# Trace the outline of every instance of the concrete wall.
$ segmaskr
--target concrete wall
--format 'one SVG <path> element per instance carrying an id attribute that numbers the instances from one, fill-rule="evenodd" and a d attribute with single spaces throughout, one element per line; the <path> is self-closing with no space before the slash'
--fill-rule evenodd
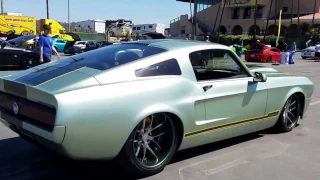
<path id="1" fill-rule="evenodd" d="M 177 36 L 181 36 L 183 34 L 182 31 L 185 31 L 185 34 L 192 34 L 192 24 L 189 20 L 189 18 L 187 14 L 185 15 L 181 15 L 178 20 L 170 24 L 170 32 L 171 36 L 175 37 Z M 197 26 L 197 34 L 203 34 L 203 33 Z"/>

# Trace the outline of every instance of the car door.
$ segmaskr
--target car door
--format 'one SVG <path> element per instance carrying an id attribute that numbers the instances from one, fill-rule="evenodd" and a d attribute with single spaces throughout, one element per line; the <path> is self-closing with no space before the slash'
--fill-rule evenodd
<path id="1" fill-rule="evenodd" d="M 4 66 L 19 65 L 20 63 L 19 58 L 17 53 L 15 53 L 15 50 L 14 50 L 9 47 L 5 47 L 2 49 L 0 49 L 0 66 Z"/>
<path id="2" fill-rule="evenodd" d="M 272 53 L 273 57 L 273 60 L 276 61 L 280 61 L 281 57 L 281 53 L 280 50 L 276 49 L 277 48 L 272 48 L 271 50 L 273 54 Z"/>
<path id="3" fill-rule="evenodd" d="M 56 40 L 55 45 L 57 47 L 57 51 L 61 52 L 62 51 L 63 51 L 65 44 L 66 43 L 62 40 Z"/>
<path id="4" fill-rule="evenodd" d="M 244 134 L 265 128 L 265 123 L 260 123 L 266 113 L 267 88 L 265 82 L 253 82 L 253 77 L 243 65 L 238 57 L 230 50 L 221 50 L 213 49 L 194 52 L 200 56 L 200 64 L 192 62 L 196 78 L 199 84 L 203 89 L 205 97 L 205 112 L 207 128 L 202 131 L 202 133 L 209 132 L 214 134 L 215 140 L 220 140 Z M 192 53 L 189 57 L 195 57 Z"/>

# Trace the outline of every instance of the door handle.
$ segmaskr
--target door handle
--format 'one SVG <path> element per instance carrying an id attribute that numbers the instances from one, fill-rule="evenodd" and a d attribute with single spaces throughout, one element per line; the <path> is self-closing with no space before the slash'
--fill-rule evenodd
<path id="1" fill-rule="evenodd" d="M 213 87 L 212 85 L 206 85 L 208 86 L 204 86 L 203 89 L 205 92 Z"/>

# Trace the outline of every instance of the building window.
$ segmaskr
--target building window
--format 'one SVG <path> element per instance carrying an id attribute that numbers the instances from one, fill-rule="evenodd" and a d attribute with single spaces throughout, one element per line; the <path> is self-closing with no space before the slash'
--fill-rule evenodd
<path id="1" fill-rule="evenodd" d="M 251 7 L 246 7 L 244 13 L 244 19 L 250 19 L 251 15 Z"/>
<path id="2" fill-rule="evenodd" d="M 152 28 L 152 25 L 149 25 L 149 28 Z"/>
<path id="3" fill-rule="evenodd" d="M 239 19 L 240 15 L 240 9 L 239 8 L 235 8 L 233 12 L 233 19 Z"/>
<path id="4" fill-rule="evenodd" d="M 257 6 L 257 18 L 262 18 L 263 14 L 263 7 L 259 6 L 258 8 Z"/>
<path id="5" fill-rule="evenodd" d="M 288 7 L 283 7 L 283 12 L 288 12 Z"/>

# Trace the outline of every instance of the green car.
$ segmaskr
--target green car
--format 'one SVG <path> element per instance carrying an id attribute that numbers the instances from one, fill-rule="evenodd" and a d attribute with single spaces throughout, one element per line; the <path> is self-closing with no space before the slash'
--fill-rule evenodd
<path id="1" fill-rule="evenodd" d="M 0 78 L 0 117 L 4 123 L 26 140 L 34 142 L 73 159 L 96 160 L 115 160 L 128 171 L 143 176 L 148 176 L 161 172 L 177 151 L 194 147 L 246 134 L 273 127 L 281 132 L 289 132 L 295 127 L 299 119 L 304 118 L 314 90 L 314 85 L 308 78 L 279 72 L 271 68 L 246 66 L 238 56 L 227 46 L 204 42 L 163 39 L 138 41 L 116 44 L 44 64 Z"/>

